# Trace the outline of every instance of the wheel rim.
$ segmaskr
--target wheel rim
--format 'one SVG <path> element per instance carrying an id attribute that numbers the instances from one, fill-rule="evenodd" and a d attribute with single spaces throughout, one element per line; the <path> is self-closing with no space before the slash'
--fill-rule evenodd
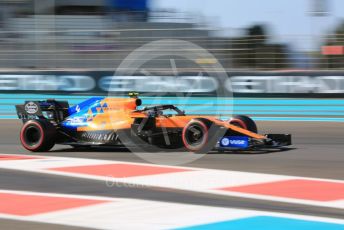
<path id="1" fill-rule="evenodd" d="M 201 126 L 197 125 L 192 125 L 188 127 L 185 133 L 185 138 L 188 145 L 193 146 L 197 146 L 203 143 L 204 141 L 205 136 L 204 134 L 204 130 Z"/>

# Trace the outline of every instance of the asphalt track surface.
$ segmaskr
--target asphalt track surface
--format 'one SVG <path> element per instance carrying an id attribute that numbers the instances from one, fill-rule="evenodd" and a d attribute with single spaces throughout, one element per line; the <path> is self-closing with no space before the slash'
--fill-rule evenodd
<path id="1" fill-rule="evenodd" d="M 248 153 L 239 152 L 233 153 L 212 153 L 184 166 L 251 172 L 333 179 L 344 180 L 344 123 L 326 122 L 276 122 L 257 122 L 261 133 L 291 133 L 293 138 L 293 146 L 287 150 L 279 151 Z M 91 180 L 36 173 L 30 173 L 12 170 L 0 170 L 0 189 L 19 190 L 30 191 L 118 197 L 196 204 L 220 207 L 229 207 L 298 214 L 344 219 L 344 211 L 340 209 L 329 208 L 262 200 L 215 195 L 148 187 L 143 188 L 137 187 L 119 187 L 115 189 L 107 187 L 104 182 Z M 146 162 L 129 151 L 97 148 L 90 150 L 77 151 L 65 146 L 57 146 L 50 152 L 37 154 L 37 155 L 100 159 L 133 162 Z M 22 123 L 17 120 L 0 120 L 0 153 L 13 154 L 28 154 L 19 143 L 19 131 Z M 50 225 L 39 223 L 5 220 L 0 220 L 0 229 L 47 229 L 67 229 L 66 226 Z"/>

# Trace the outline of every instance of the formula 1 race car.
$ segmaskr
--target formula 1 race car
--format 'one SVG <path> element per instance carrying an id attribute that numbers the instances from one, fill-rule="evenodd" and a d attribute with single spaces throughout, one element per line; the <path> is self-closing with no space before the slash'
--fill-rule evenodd
<path id="1" fill-rule="evenodd" d="M 79 104 L 70 107 L 68 102 L 51 99 L 43 101 L 27 101 L 22 105 L 16 105 L 17 115 L 23 122 L 23 126 L 20 132 L 20 139 L 24 148 L 32 152 L 48 151 L 56 144 L 63 144 L 75 147 L 86 146 L 121 146 L 127 147 L 134 146 L 139 147 L 156 146 L 160 148 L 173 149 L 183 148 L 195 153 L 206 153 L 214 149 L 219 151 L 245 149 L 274 148 L 291 145 L 291 134 L 272 134 L 262 135 L 258 134 L 255 122 L 247 116 L 240 115 L 226 121 L 218 119 L 212 116 L 206 116 L 186 115 L 185 112 L 172 105 L 161 105 L 146 107 L 138 109 L 141 104 L 141 99 L 137 98 L 137 94 L 131 94 L 131 98 L 119 98 L 93 97 Z"/>

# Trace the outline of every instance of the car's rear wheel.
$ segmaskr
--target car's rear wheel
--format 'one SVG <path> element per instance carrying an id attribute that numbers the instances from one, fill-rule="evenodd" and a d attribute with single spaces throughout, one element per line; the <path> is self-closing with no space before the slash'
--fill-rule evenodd
<path id="1" fill-rule="evenodd" d="M 236 115 L 230 120 L 229 121 L 230 125 L 231 124 L 239 127 L 250 131 L 256 133 L 258 132 L 257 126 L 255 122 L 249 117 L 244 115 Z"/>
<path id="2" fill-rule="evenodd" d="M 27 122 L 23 125 L 23 126 L 20 133 L 20 139 L 23 146 L 26 149 L 33 152 L 40 152 L 49 151 L 55 144 L 56 130 L 54 126 L 49 122 L 44 120 L 31 120 Z"/>

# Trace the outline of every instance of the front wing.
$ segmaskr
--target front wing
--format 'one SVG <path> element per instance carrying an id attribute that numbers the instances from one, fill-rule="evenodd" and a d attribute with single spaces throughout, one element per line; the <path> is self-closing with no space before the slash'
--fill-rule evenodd
<path id="1" fill-rule="evenodd" d="M 292 143 L 291 138 L 291 134 L 266 134 L 264 139 L 257 139 L 245 136 L 225 136 L 220 139 L 215 146 L 215 150 L 223 151 L 244 150 L 248 150 L 271 149 L 278 149 L 286 146 L 290 146 Z"/>

